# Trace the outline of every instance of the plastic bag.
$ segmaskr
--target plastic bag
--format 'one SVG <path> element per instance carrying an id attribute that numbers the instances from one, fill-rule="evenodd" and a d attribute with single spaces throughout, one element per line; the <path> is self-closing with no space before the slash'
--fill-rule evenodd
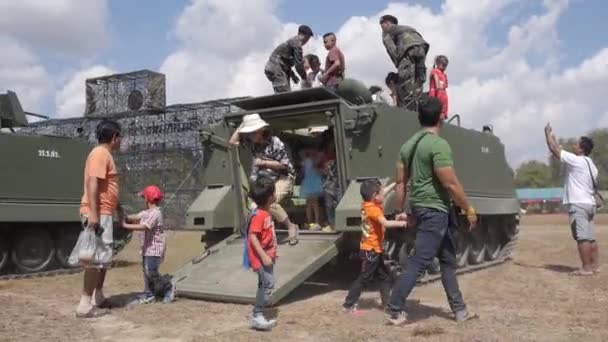
<path id="1" fill-rule="evenodd" d="M 88 229 L 84 229 L 80 234 L 78 239 L 69 257 L 68 262 L 71 266 L 91 265 L 100 264 L 106 264 L 111 262 L 112 256 L 112 248 L 105 246 L 100 237 L 98 236 L 92 231 Z"/>

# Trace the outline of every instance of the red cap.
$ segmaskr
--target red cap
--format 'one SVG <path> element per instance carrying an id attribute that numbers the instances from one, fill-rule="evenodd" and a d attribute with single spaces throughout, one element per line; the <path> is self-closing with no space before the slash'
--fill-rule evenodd
<path id="1" fill-rule="evenodd" d="M 142 197 L 147 201 L 150 202 L 157 202 L 163 199 L 163 194 L 159 188 L 155 185 L 149 185 L 141 192 L 138 194 Z"/>

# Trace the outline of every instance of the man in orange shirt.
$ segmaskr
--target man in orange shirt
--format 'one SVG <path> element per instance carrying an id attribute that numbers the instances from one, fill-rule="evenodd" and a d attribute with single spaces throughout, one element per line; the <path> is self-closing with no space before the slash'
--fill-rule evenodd
<path id="1" fill-rule="evenodd" d="M 362 229 L 362 236 L 360 245 L 361 269 L 359 277 L 355 280 L 351 287 L 343 305 L 343 309 L 347 312 L 356 313 L 357 309 L 357 302 L 361 294 L 364 287 L 368 287 L 376 279 L 381 282 L 380 290 L 381 300 L 383 306 L 387 304 L 391 287 L 389 273 L 384 263 L 383 256 L 383 252 L 384 228 L 407 228 L 407 223 L 405 220 L 401 221 L 387 220 L 384 215 L 383 208 L 384 196 L 394 188 L 395 183 L 388 186 L 383 189 L 378 179 L 367 179 L 361 185 L 360 192 L 363 200 L 362 209 L 361 225 Z"/>
<path id="2" fill-rule="evenodd" d="M 105 300 L 102 291 L 106 273 L 111 264 L 113 237 L 113 222 L 112 215 L 119 205 L 119 191 L 117 170 L 111 153 L 120 149 L 121 137 L 121 128 L 119 124 L 110 120 L 103 120 L 97 125 L 96 134 L 99 143 L 89 154 L 86 161 L 84 173 L 84 192 L 81 202 L 80 212 L 83 229 L 93 230 L 101 238 L 103 245 L 97 248 L 95 261 L 85 266 L 83 291 L 80 302 L 76 310 L 76 316 L 82 318 L 96 317 L 106 314 L 110 311 L 103 308 Z M 99 260 L 98 255 L 104 255 L 103 260 Z"/>

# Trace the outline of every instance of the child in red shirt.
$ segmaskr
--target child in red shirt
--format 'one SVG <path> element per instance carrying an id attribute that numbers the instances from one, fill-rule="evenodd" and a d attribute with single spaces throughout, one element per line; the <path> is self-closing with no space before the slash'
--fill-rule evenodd
<path id="1" fill-rule="evenodd" d="M 435 62 L 433 66 L 431 73 L 431 77 L 429 85 L 429 96 L 436 97 L 439 99 L 442 104 L 442 110 L 441 114 L 443 119 L 446 119 L 448 115 L 448 98 L 447 93 L 448 81 L 447 74 L 445 73 L 448 63 L 447 57 L 443 55 L 440 55 L 435 58 Z"/>
<path id="2" fill-rule="evenodd" d="M 260 178 L 252 184 L 250 191 L 250 196 L 257 205 L 254 213 L 250 217 L 247 229 L 247 236 L 246 251 L 249 265 L 258 275 L 258 288 L 256 297 L 256 301 L 251 319 L 251 327 L 257 330 L 269 330 L 276 325 L 276 320 L 266 320 L 263 313 L 275 284 L 275 280 L 273 270 L 274 263 L 277 256 L 277 242 L 274 224 L 272 217 L 269 211 L 270 206 L 275 200 L 275 186 L 273 182 L 266 178 Z"/>

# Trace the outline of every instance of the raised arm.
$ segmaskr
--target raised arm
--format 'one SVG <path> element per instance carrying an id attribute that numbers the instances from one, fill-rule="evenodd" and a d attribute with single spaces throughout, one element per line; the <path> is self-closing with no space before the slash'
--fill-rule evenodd
<path id="1" fill-rule="evenodd" d="M 546 140 L 547 145 L 550 151 L 555 157 L 559 159 L 561 154 L 561 148 L 557 142 L 553 134 L 552 133 L 552 129 L 549 122 L 548 122 L 544 129 Z"/>

